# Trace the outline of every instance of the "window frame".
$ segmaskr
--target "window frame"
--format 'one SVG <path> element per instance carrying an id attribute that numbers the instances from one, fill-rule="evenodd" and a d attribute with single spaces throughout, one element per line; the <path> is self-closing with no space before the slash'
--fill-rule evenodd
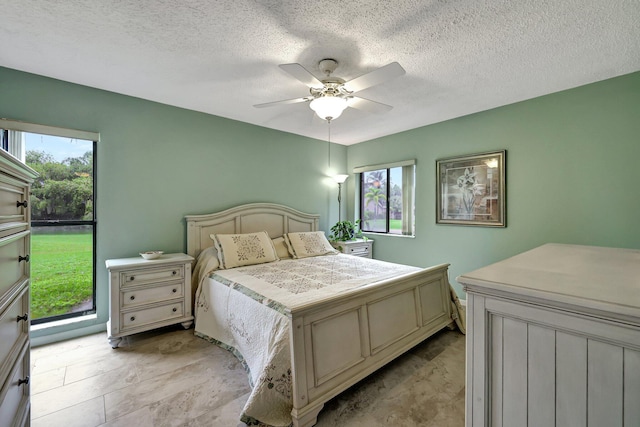
<path id="1" fill-rule="evenodd" d="M 365 208 L 364 197 L 365 173 L 368 172 L 382 170 L 386 170 L 386 194 L 385 231 L 364 230 L 361 225 L 362 233 L 368 233 L 382 235 L 405 237 L 415 237 L 415 189 L 416 159 L 408 160 L 390 163 L 364 166 L 354 168 L 354 173 L 359 174 L 359 219 L 363 225 Z M 403 209 L 403 231 L 399 234 L 390 232 L 390 216 L 391 212 L 390 205 L 391 193 L 392 189 L 391 182 L 391 169 L 402 167 Z M 412 176 L 410 177 L 406 176 L 404 172 L 411 166 Z M 406 207 L 404 198 L 408 198 Z"/>

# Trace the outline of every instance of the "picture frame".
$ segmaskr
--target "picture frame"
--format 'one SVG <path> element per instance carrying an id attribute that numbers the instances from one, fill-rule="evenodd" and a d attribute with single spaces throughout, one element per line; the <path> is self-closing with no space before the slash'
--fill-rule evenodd
<path id="1" fill-rule="evenodd" d="M 506 227 L 506 177 L 505 173 L 506 149 L 469 155 L 453 157 L 436 160 L 437 185 L 436 192 L 436 223 L 475 226 Z"/>

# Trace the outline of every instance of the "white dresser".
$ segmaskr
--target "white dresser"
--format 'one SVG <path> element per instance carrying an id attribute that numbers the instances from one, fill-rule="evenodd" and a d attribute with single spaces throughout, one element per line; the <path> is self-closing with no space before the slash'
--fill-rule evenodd
<path id="1" fill-rule="evenodd" d="M 15 426 L 30 425 L 30 390 L 29 383 L 30 367 L 29 356 L 30 344 L 29 340 L 30 268 L 30 209 L 29 205 L 30 185 L 38 174 L 0 148 L 0 425 Z"/>
<path id="2" fill-rule="evenodd" d="M 357 239 L 349 241 L 330 241 L 331 245 L 338 250 L 343 253 L 361 257 L 372 258 L 372 250 L 374 241 L 370 239 L 365 240 L 363 239 Z"/>
<path id="3" fill-rule="evenodd" d="M 110 318 L 107 324 L 108 342 L 114 349 L 120 344 L 122 337 L 164 326 L 180 323 L 186 330 L 193 324 L 191 282 L 191 265 L 194 258 L 185 254 L 177 253 L 175 254 L 166 254 L 155 260 L 145 260 L 140 257 L 106 260 L 106 266 L 109 272 L 110 298 Z"/>
<path id="4" fill-rule="evenodd" d="M 640 250 L 621 249 L 555 244 L 548 244 L 457 278 L 467 292 L 467 348 L 466 427 L 493 426 L 568 427 L 575 426 L 640 426 Z"/>

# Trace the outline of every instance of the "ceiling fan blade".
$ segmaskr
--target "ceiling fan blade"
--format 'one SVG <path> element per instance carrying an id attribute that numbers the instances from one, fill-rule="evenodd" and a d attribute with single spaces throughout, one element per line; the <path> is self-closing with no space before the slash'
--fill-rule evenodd
<path id="1" fill-rule="evenodd" d="M 344 83 L 343 87 L 348 91 L 352 93 L 357 92 L 376 85 L 405 74 L 406 72 L 398 62 L 393 62 L 368 73 Z"/>
<path id="2" fill-rule="evenodd" d="M 277 105 L 291 104 L 311 101 L 313 99 L 312 95 L 307 97 L 299 98 L 284 100 L 265 103 L 264 103 L 253 105 L 254 107 L 259 108 L 269 107 Z"/>
<path id="3" fill-rule="evenodd" d="M 279 67 L 304 84 L 309 87 L 312 88 L 320 89 L 324 87 L 323 83 L 301 65 L 297 63 L 292 63 L 290 64 L 280 64 Z"/>
<path id="4" fill-rule="evenodd" d="M 382 113 L 390 111 L 393 107 L 389 105 L 370 100 L 365 98 L 357 97 L 349 97 L 346 104 L 350 107 L 365 111 L 372 113 Z"/>

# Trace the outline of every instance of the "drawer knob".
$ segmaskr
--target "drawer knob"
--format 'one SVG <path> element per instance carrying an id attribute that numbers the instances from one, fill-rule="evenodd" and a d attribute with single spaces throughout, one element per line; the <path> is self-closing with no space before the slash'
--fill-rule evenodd
<path id="1" fill-rule="evenodd" d="M 30 258 L 28 254 L 27 255 L 23 257 L 24 256 L 19 256 L 18 258 L 18 262 L 23 262 L 21 261 L 29 262 Z"/>
<path id="2" fill-rule="evenodd" d="M 177 289 L 173 288 L 175 289 L 172 289 L 173 294 L 174 293 L 177 293 Z"/>
<path id="3" fill-rule="evenodd" d="M 135 277 L 136 276 L 132 276 L 128 279 L 131 281 L 133 281 Z"/>
<path id="4" fill-rule="evenodd" d="M 133 321 L 131 322 L 135 321 L 135 316 L 131 316 L 130 319 L 130 321 Z"/>
<path id="5" fill-rule="evenodd" d="M 28 203 L 27 200 L 25 200 L 21 202 L 19 201 L 16 202 L 16 207 L 22 207 L 26 208 L 28 207 Z"/>
<path id="6" fill-rule="evenodd" d="M 30 379 L 28 375 L 27 377 L 23 379 L 19 379 L 18 382 L 18 386 L 23 385 L 23 384 L 28 385 L 30 380 Z"/>
<path id="7" fill-rule="evenodd" d="M 173 312 L 177 312 L 177 308 L 174 307 L 172 310 Z"/>
<path id="8" fill-rule="evenodd" d="M 25 313 L 25 314 L 21 316 L 17 316 L 17 320 L 16 321 L 18 322 L 23 321 L 27 321 L 28 319 L 28 313 Z"/>
<path id="9" fill-rule="evenodd" d="M 131 295 L 130 298 L 130 300 L 135 300 L 135 296 L 133 295 Z"/>
<path id="10" fill-rule="evenodd" d="M 177 274 L 177 271 L 172 271 L 172 274 L 175 275 Z"/>

